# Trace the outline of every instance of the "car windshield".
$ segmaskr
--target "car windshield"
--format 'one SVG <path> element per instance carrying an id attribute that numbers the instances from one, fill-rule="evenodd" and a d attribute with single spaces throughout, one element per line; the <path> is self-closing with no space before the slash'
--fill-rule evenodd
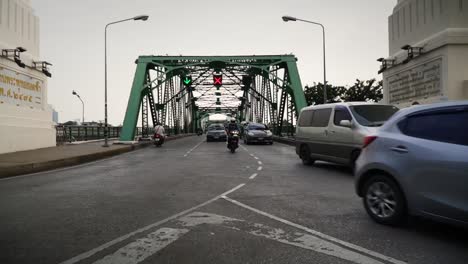
<path id="1" fill-rule="evenodd" d="M 248 128 L 250 130 L 259 130 L 263 131 L 264 130 L 268 130 L 268 127 L 262 124 L 251 124 L 253 125 L 249 125 Z"/>
<path id="2" fill-rule="evenodd" d="M 382 125 L 394 114 L 399 110 L 397 107 L 389 105 L 359 105 L 357 106 L 350 106 L 351 111 L 354 117 L 359 124 L 363 126 L 372 127 L 377 127 Z"/>

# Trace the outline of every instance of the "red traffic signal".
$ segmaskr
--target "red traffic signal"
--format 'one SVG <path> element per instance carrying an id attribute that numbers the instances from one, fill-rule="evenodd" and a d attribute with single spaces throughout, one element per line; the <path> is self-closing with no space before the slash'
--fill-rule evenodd
<path id="1" fill-rule="evenodd" d="M 222 75 L 213 75 L 213 84 L 215 87 L 219 87 L 222 86 Z"/>

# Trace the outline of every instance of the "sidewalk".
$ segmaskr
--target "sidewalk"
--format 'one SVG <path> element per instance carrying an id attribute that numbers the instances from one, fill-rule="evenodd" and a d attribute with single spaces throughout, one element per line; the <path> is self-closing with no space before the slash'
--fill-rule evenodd
<path id="1" fill-rule="evenodd" d="M 3 154 L 0 154 L 0 178 L 8 177 L 54 169 L 63 167 L 76 165 L 120 154 L 144 147 L 151 145 L 152 141 L 144 141 L 139 143 L 130 145 L 117 144 L 113 144 L 106 148 L 102 147 L 103 142 L 95 142 L 80 144 L 70 144 L 47 148 Z M 166 140 L 168 141 L 192 135 L 191 134 L 168 137 Z"/>

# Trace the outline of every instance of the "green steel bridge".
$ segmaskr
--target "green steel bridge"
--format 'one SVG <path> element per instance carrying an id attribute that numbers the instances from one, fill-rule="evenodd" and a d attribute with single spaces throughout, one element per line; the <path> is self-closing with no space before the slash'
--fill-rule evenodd
<path id="1" fill-rule="evenodd" d="M 149 121 L 150 117 L 153 125 L 158 122 L 172 130 L 175 134 L 195 132 L 201 125 L 201 120 L 213 114 L 225 114 L 233 117 L 240 121 L 258 122 L 268 124 L 276 135 L 281 135 L 284 130 L 285 124 L 292 124 L 301 109 L 307 105 L 296 63 L 297 59 L 294 55 L 267 55 L 257 56 L 140 56 L 136 61 L 137 65 L 120 138 L 121 142 L 134 140 L 140 112 L 143 137 L 148 136 L 150 126 Z"/>

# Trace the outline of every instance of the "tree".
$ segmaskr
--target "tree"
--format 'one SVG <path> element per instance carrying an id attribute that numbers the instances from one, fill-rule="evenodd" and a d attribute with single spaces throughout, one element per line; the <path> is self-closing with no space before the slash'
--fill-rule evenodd
<path id="1" fill-rule="evenodd" d="M 374 79 L 363 81 L 357 79 L 355 84 L 347 89 L 345 93 L 343 94 L 341 99 L 345 101 L 366 101 L 375 102 L 379 101 L 383 98 L 383 94 L 382 81 L 378 81 L 378 82 Z"/>
<path id="2" fill-rule="evenodd" d="M 315 82 L 313 86 L 305 86 L 304 92 L 306 99 L 308 105 L 313 105 L 322 104 L 324 103 L 323 92 L 323 83 L 318 83 L 317 85 Z M 346 92 L 346 88 L 341 86 L 334 86 L 327 84 L 326 89 L 327 87 L 327 103 L 330 103 L 341 102 L 341 96 Z"/>
<path id="3" fill-rule="evenodd" d="M 334 86 L 327 83 L 327 103 L 333 103 L 347 101 L 361 101 L 378 102 L 383 98 L 383 94 L 382 81 L 376 81 L 376 79 L 371 79 L 366 81 L 362 81 L 357 79 L 354 85 L 348 88 L 341 86 Z M 304 91 L 306 99 L 308 105 L 312 105 L 323 104 L 323 83 L 318 83 L 317 85 L 315 82 L 313 86 L 305 86 Z"/>

